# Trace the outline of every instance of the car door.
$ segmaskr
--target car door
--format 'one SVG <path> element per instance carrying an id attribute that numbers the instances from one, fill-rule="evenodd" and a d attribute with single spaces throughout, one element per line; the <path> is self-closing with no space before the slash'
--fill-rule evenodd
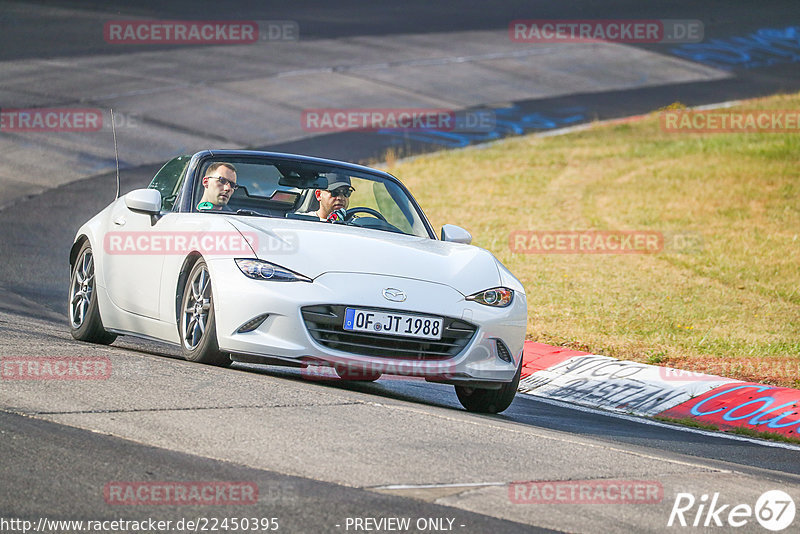
<path id="1" fill-rule="evenodd" d="M 162 214 L 157 217 L 129 209 L 123 200 L 115 204 L 110 215 L 111 229 L 105 237 L 105 279 L 111 300 L 121 309 L 133 314 L 158 320 L 161 279 L 165 255 L 170 253 L 170 236 L 174 237 L 181 214 L 171 212 L 191 156 L 180 156 L 168 162 L 155 176 L 148 187 L 160 191 L 162 199 Z"/>

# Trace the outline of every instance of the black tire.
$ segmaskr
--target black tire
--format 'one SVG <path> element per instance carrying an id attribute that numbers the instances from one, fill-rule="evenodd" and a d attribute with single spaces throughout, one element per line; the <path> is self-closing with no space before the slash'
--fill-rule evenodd
<path id="1" fill-rule="evenodd" d="M 345 364 L 335 364 L 334 368 L 340 379 L 348 381 L 373 382 L 381 378 L 382 373 L 376 371 L 372 371 L 360 369 L 356 366 L 352 366 Z"/>
<path id="2" fill-rule="evenodd" d="M 219 366 L 227 366 L 231 364 L 229 355 L 220 351 L 216 334 L 214 307 L 210 276 L 205 261 L 200 258 L 192 268 L 185 284 L 181 305 L 178 325 L 181 342 L 181 349 L 183 357 L 187 360 L 200 363 Z"/>
<path id="3" fill-rule="evenodd" d="M 68 308 L 71 333 L 74 339 L 87 342 L 103 344 L 110 344 L 116 339 L 117 335 L 106 331 L 103 325 L 97 300 L 94 265 L 94 257 L 90 244 L 87 240 L 80 249 L 71 271 Z"/>
<path id="4" fill-rule="evenodd" d="M 507 409 L 510 405 L 515 397 L 521 376 L 522 360 L 521 359 L 515 375 L 511 382 L 504 384 L 500 389 L 494 390 L 478 388 L 472 388 L 464 386 L 455 386 L 455 390 L 458 398 L 463 407 L 470 412 L 481 413 L 499 413 Z"/>

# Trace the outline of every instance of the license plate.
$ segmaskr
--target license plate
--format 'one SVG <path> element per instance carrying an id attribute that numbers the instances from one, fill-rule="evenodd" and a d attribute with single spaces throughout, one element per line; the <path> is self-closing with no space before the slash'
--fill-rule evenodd
<path id="1" fill-rule="evenodd" d="M 443 319 L 439 317 L 424 316 L 402 313 L 390 313 L 364 309 L 346 308 L 343 327 L 346 331 L 368 332 L 376 334 L 404 336 L 418 338 L 440 340 L 443 327 Z"/>

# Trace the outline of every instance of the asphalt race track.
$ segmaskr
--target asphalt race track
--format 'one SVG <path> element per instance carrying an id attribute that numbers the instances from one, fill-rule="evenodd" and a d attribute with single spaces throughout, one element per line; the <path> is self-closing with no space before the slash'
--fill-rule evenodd
<path id="1" fill-rule="evenodd" d="M 69 247 L 79 225 L 112 201 L 115 187 L 113 149 L 108 130 L 89 134 L 0 132 L 0 316 L 1 356 L 71 356 L 109 358 L 113 373 L 103 381 L 0 381 L 0 532 L 22 532 L 20 525 L 2 520 L 120 520 L 204 521 L 228 518 L 277 518 L 280 532 L 530 532 L 659 532 L 690 529 L 667 525 L 678 494 L 717 496 L 720 504 L 753 506 L 766 490 L 781 490 L 800 499 L 800 447 L 718 435 L 611 415 L 520 395 L 503 415 L 483 416 L 463 412 L 451 387 L 410 380 L 383 379 L 373 384 L 307 381 L 297 370 L 239 364 L 223 370 L 180 360 L 173 346 L 123 337 L 107 348 L 73 341 L 66 322 Z M 800 90 L 799 51 L 770 45 L 744 50 L 742 40 L 762 29 L 800 28 L 796 2 L 637 2 L 577 2 L 568 7 L 542 2 L 344 2 L 137 3 L 136 7 L 106 2 L 0 2 L 0 107 L 114 107 L 132 126 L 120 129 L 121 193 L 145 186 L 167 157 L 212 146 L 264 148 L 360 161 L 379 158 L 388 147 L 418 153 L 650 111 L 674 102 L 698 105 Z M 406 137 L 376 133 L 308 133 L 297 126 L 303 107 L 357 107 L 352 92 L 372 103 L 360 107 L 418 105 L 490 108 L 512 124 L 492 136 Z M 690 19 L 704 22 L 705 44 L 719 43 L 717 52 L 662 44 L 596 46 L 589 60 L 578 44 L 519 51 L 507 43 L 509 20 L 552 19 Z M 106 20 L 123 19 L 290 20 L 300 27 L 300 41 L 253 48 L 108 44 L 101 36 Z M 233 481 L 256 486 L 257 502 L 226 505 L 128 505 L 111 503 L 103 489 L 116 483 Z M 643 481 L 663 488 L 659 500 L 641 504 L 514 503 L 514 481 Z M 408 529 L 373 521 L 381 518 L 409 518 Z M 752 516 L 738 532 L 764 532 Z M 707 520 L 695 505 L 686 520 Z M 47 532 L 74 532 L 77 527 L 44 527 Z M 201 531 L 195 528 L 145 529 L 141 531 Z M 308 63 L 314 84 L 300 68 Z"/>

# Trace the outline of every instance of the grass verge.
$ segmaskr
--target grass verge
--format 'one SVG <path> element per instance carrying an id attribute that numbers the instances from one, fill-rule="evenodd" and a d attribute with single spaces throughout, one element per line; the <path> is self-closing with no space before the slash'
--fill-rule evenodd
<path id="1" fill-rule="evenodd" d="M 407 160 L 389 160 L 387 169 L 407 184 L 437 228 L 446 222 L 463 226 L 474 235 L 473 243 L 492 251 L 525 285 L 528 298 L 528 339 L 620 358 L 789 387 L 800 386 L 800 133 L 729 133 L 703 134 L 662 131 L 657 112 L 638 121 L 615 124 L 598 124 L 585 130 L 553 137 L 514 137 L 490 145 L 432 154 Z M 534 254 L 513 252 L 509 236 L 518 231 L 590 231 L 660 232 L 665 238 L 664 250 L 653 254 Z M 800 110 L 800 93 L 750 101 L 739 107 L 745 110 Z"/>

